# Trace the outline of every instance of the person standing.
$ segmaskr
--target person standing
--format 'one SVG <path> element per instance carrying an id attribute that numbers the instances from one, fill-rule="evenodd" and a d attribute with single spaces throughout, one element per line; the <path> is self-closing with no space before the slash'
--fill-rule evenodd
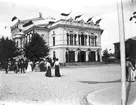
<path id="1" fill-rule="evenodd" d="M 51 68 L 51 66 L 48 59 L 47 60 L 46 65 L 47 71 L 45 75 L 47 77 L 52 77 Z"/>
<path id="2" fill-rule="evenodd" d="M 8 72 L 8 60 L 5 60 L 4 63 L 5 74 L 9 73 Z"/>
<path id="3" fill-rule="evenodd" d="M 24 66 L 24 60 L 23 57 L 20 61 L 20 64 L 21 74 L 22 72 L 25 73 Z"/>
<path id="4" fill-rule="evenodd" d="M 32 62 L 29 60 L 26 72 L 31 72 L 32 70 Z"/>
<path id="5" fill-rule="evenodd" d="M 134 82 L 135 80 L 135 75 L 134 70 L 135 68 L 133 66 L 130 58 L 127 58 L 126 61 L 126 65 L 128 72 L 127 76 L 128 75 L 127 77 L 129 78 L 127 80 L 130 82 Z"/>
<path id="6" fill-rule="evenodd" d="M 17 74 L 19 71 L 19 66 L 18 68 L 19 63 L 18 65 L 18 60 L 16 58 L 15 63 L 15 73 Z"/>
<path id="7" fill-rule="evenodd" d="M 54 64 L 55 68 L 55 76 L 57 77 L 61 77 L 60 72 L 60 65 L 57 57 L 56 60 Z"/>

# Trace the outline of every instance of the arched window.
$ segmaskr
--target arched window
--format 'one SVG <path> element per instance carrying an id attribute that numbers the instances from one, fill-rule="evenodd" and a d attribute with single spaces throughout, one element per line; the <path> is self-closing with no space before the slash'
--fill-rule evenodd
<path id="1" fill-rule="evenodd" d="M 73 31 L 70 31 L 70 45 L 73 45 Z"/>
<path id="2" fill-rule="evenodd" d="M 67 33 L 67 45 L 69 45 L 69 33 Z"/>

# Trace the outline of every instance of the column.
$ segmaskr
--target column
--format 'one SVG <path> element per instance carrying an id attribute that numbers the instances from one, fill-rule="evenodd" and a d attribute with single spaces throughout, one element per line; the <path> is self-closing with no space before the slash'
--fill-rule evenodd
<path id="1" fill-rule="evenodd" d="M 97 36 L 95 36 L 95 46 L 97 46 Z"/>
<path id="2" fill-rule="evenodd" d="M 78 35 L 77 33 L 76 41 L 76 45 L 79 45 L 78 39 Z"/>
<path id="3" fill-rule="evenodd" d="M 86 62 L 88 62 L 88 56 L 89 52 L 87 50 L 86 52 Z"/>
<path id="4" fill-rule="evenodd" d="M 95 61 L 99 61 L 98 60 L 97 50 L 95 53 Z"/>
<path id="5" fill-rule="evenodd" d="M 75 51 L 75 62 L 79 61 L 78 60 L 78 51 Z"/>
<path id="6" fill-rule="evenodd" d="M 81 40 L 81 39 L 82 38 L 80 34 L 80 45 L 82 45 Z"/>
<path id="7" fill-rule="evenodd" d="M 102 62 L 102 59 L 101 50 L 99 50 L 100 62 Z"/>

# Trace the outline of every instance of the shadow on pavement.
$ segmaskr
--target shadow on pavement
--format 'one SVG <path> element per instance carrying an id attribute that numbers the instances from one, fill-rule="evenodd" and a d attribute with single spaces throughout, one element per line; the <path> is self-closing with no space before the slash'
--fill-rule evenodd
<path id="1" fill-rule="evenodd" d="M 126 91 L 126 104 L 128 104 L 129 95 L 130 95 L 131 82 L 128 82 L 128 85 Z"/>
<path id="2" fill-rule="evenodd" d="M 136 86 L 134 82 L 129 82 L 127 88 L 127 94 L 126 101 L 126 105 L 135 105 L 136 103 L 136 93 L 135 89 L 136 91 Z"/>
<path id="3" fill-rule="evenodd" d="M 103 81 L 105 82 L 99 81 L 78 81 L 82 83 L 94 84 L 107 83 L 116 83 L 121 82 L 121 79 L 117 79 L 119 80 L 111 81 Z"/>

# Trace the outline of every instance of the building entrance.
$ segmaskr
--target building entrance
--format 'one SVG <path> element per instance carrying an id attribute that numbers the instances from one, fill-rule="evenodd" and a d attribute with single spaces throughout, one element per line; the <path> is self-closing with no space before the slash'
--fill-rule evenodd
<path id="1" fill-rule="evenodd" d="M 75 62 L 75 52 L 73 51 L 69 51 L 69 62 Z"/>
<path id="2" fill-rule="evenodd" d="M 85 62 L 86 61 L 85 57 L 86 59 L 86 52 L 85 51 L 81 51 L 80 55 L 81 57 L 81 62 Z"/>
<path id="3" fill-rule="evenodd" d="M 95 60 L 95 51 L 91 51 L 91 61 L 94 62 Z"/>

